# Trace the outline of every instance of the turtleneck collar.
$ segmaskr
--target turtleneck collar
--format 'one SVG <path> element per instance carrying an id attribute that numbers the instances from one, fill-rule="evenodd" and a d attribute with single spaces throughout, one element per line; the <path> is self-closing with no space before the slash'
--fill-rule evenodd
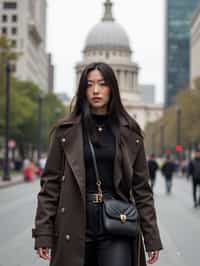
<path id="1" fill-rule="evenodd" d="M 95 122 L 98 123 L 105 123 L 108 119 L 108 114 L 92 114 L 92 116 Z"/>

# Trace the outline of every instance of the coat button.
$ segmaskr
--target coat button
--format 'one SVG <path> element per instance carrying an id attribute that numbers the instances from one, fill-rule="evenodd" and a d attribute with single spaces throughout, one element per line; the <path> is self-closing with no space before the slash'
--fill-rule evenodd
<path id="1" fill-rule="evenodd" d="M 66 142 L 66 138 L 62 138 L 62 142 Z"/>
<path id="2" fill-rule="evenodd" d="M 136 143 L 138 144 L 140 142 L 139 139 L 136 139 Z"/>
<path id="3" fill-rule="evenodd" d="M 65 176 L 62 176 L 62 180 L 64 183 L 65 179 Z"/>
<path id="4" fill-rule="evenodd" d="M 70 235 L 68 233 L 65 237 L 68 242 L 70 239 Z"/>
<path id="5" fill-rule="evenodd" d="M 61 208 L 61 212 L 64 213 L 65 212 L 65 208 L 63 208 L 65 207 Z"/>

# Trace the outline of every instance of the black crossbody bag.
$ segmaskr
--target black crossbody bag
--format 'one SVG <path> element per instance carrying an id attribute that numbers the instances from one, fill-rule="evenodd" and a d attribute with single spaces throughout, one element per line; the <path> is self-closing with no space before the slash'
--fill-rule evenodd
<path id="1" fill-rule="evenodd" d="M 103 198 L 103 195 L 101 185 L 101 181 L 98 169 L 97 164 L 94 148 L 90 138 L 88 137 L 89 144 L 92 156 L 93 163 L 96 177 L 97 192 L 96 197 L 96 202 L 103 203 L 103 223 L 106 231 L 112 235 L 115 235 L 131 237 L 136 237 L 139 232 L 139 217 L 137 209 L 134 201 L 132 202 L 127 202 L 122 200 L 114 199 L 116 198 L 110 199 Z"/>

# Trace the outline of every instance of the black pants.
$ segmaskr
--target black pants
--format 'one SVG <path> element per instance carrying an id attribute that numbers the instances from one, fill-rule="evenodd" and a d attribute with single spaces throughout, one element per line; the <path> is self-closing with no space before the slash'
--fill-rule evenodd
<path id="1" fill-rule="evenodd" d="M 155 185 L 156 177 L 157 176 L 154 175 L 150 176 L 150 184 L 152 189 L 153 189 Z"/>
<path id="2" fill-rule="evenodd" d="M 169 194 L 171 193 L 172 187 L 172 177 L 170 174 L 169 176 L 165 176 L 166 188 L 166 193 Z"/>
<path id="3" fill-rule="evenodd" d="M 133 240 L 129 239 L 128 237 L 124 237 L 112 236 L 105 232 L 103 225 L 102 216 L 102 203 L 94 203 L 90 200 L 87 200 L 87 222 L 86 237 L 85 260 L 84 266 L 133 266 L 133 256 L 132 252 L 133 248 L 132 249 Z"/>
<path id="4" fill-rule="evenodd" d="M 85 266 L 133 266 L 132 263 L 131 246 L 130 242 L 125 239 L 106 239 L 102 240 L 99 240 L 86 243 L 85 260 Z"/>
<path id="5" fill-rule="evenodd" d="M 197 199 L 197 188 L 198 186 L 200 191 L 200 183 L 199 180 L 197 180 L 193 178 L 192 182 L 193 180 L 193 197 L 194 203 L 199 203 L 200 205 L 200 192 L 199 193 L 198 202 Z"/>

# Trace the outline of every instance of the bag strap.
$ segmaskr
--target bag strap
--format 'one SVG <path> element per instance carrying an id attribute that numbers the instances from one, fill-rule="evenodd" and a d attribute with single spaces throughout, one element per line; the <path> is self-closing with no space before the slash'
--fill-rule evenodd
<path id="1" fill-rule="evenodd" d="M 88 140 L 92 156 L 92 159 L 94 168 L 97 181 L 100 181 L 100 177 L 98 168 L 97 164 L 96 157 L 93 144 L 92 143 L 90 138 L 88 136 Z"/>
<path id="2" fill-rule="evenodd" d="M 90 149 L 91 151 L 93 164 L 95 172 L 96 179 L 97 181 L 96 183 L 98 191 L 99 192 L 97 193 L 102 195 L 101 181 L 99 172 L 97 164 L 95 152 L 94 147 L 91 140 L 89 136 L 88 135 L 88 140 Z M 135 201 L 132 188 L 130 188 L 129 193 L 129 200 L 134 203 L 135 203 Z"/>
<path id="3" fill-rule="evenodd" d="M 99 171 L 98 169 L 96 157 L 94 147 L 91 140 L 89 136 L 88 135 L 88 140 L 90 149 L 91 151 L 93 164 L 95 172 L 96 180 L 98 182 L 96 182 L 98 193 L 100 196 L 101 198 L 102 194 L 101 181 Z"/>

